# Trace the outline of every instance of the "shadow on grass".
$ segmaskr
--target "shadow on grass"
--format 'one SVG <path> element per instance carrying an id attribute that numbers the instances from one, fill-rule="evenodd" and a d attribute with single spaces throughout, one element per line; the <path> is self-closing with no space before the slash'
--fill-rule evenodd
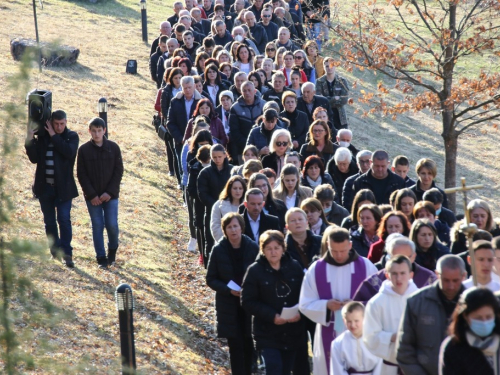
<path id="1" fill-rule="evenodd" d="M 140 12 L 139 1 L 137 1 L 137 9 L 131 8 L 115 0 L 98 0 L 98 2 L 94 4 L 89 2 L 88 0 L 65 0 L 68 2 L 79 6 L 85 9 L 91 13 L 93 13 L 105 16 L 110 16 L 118 18 L 122 20 L 126 19 L 133 18 L 140 19 Z"/>
<path id="2" fill-rule="evenodd" d="M 200 327 L 199 317 L 185 305 L 183 301 L 171 294 L 160 286 L 129 269 L 124 274 L 119 271 L 115 273 L 125 280 L 130 279 L 130 281 L 143 283 L 149 287 L 147 290 L 143 288 L 142 292 L 151 294 L 157 302 L 159 301 L 170 307 L 171 311 L 185 321 L 197 327 Z M 151 309 L 146 306 L 141 306 L 137 308 L 142 312 L 151 316 L 153 320 L 166 329 L 170 331 L 175 331 L 177 337 L 188 347 L 203 358 L 209 358 L 209 351 L 214 349 L 210 347 L 205 348 L 194 344 L 194 338 L 201 338 L 201 334 L 187 326 L 183 326 L 183 330 L 179 331 L 179 324 Z"/>
<path id="3" fill-rule="evenodd" d="M 77 63 L 73 65 L 68 67 L 44 67 L 44 71 L 45 70 L 62 73 L 65 72 L 72 76 L 72 78 L 82 80 L 80 79 L 85 79 L 90 80 L 96 82 L 102 81 L 106 81 L 106 79 L 100 75 L 96 74 L 93 69 L 81 64 Z"/>

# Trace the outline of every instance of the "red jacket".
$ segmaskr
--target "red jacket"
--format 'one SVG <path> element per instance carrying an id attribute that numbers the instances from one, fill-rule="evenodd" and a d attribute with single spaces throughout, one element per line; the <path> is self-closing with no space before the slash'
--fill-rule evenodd
<path id="1" fill-rule="evenodd" d="M 288 86 L 292 83 L 288 81 L 288 78 L 286 72 L 286 68 L 283 68 L 282 71 L 285 76 L 285 85 Z M 300 70 L 301 75 L 301 79 L 302 83 L 308 82 L 306 75 L 303 71 L 304 70 Z"/>
<path id="2" fill-rule="evenodd" d="M 385 242 L 383 239 L 379 239 L 379 240 L 371 245 L 367 258 L 373 263 L 375 263 L 379 262 L 382 257 L 385 247 Z"/>

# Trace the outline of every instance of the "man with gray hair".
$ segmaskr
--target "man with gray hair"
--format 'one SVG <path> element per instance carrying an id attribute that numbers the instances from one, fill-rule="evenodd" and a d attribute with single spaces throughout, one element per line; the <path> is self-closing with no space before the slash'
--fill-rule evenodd
<path id="1" fill-rule="evenodd" d="M 405 187 L 405 182 L 400 176 L 392 172 L 389 168 L 389 154 L 384 150 L 376 150 L 372 156 L 372 164 L 370 169 L 364 174 L 357 178 L 354 182 L 353 187 L 354 195 L 359 191 L 363 189 L 369 189 L 374 193 L 377 204 L 389 204 L 390 196 L 395 190 L 404 189 Z"/>
<path id="2" fill-rule="evenodd" d="M 465 289 L 462 283 L 467 276 L 464 261 L 456 255 L 449 254 L 442 257 L 438 260 L 436 268 L 437 281 L 417 292 L 408 299 L 406 309 L 400 325 L 396 343 L 398 365 L 405 374 L 418 374 L 439 375 L 438 369 L 440 345 L 447 336 L 447 331 L 451 317 L 461 294 Z"/>
<path id="3" fill-rule="evenodd" d="M 166 126 L 172 137 L 171 149 L 176 151 L 173 152 L 174 158 L 174 167 L 177 179 L 180 187 L 182 171 L 181 159 L 181 155 L 183 143 L 182 142 L 186 129 L 188 121 L 192 116 L 198 102 L 202 97 L 195 89 L 195 83 L 192 76 L 184 76 L 181 80 L 182 91 L 177 93 L 171 102 L 167 118 Z"/>
<path id="4" fill-rule="evenodd" d="M 324 96 L 316 95 L 316 91 L 314 83 L 306 82 L 301 87 L 302 96 L 298 98 L 297 105 L 297 110 L 303 111 L 307 114 L 309 121 L 310 125 L 313 121 L 313 113 L 316 108 L 321 107 L 327 110 L 328 119 L 331 120 L 333 117 L 332 109 L 328 101 Z"/>
<path id="5" fill-rule="evenodd" d="M 336 138 L 336 142 L 334 142 L 334 153 L 338 147 L 345 147 L 349 149 L 351 151 L 353 158 L 354 162 L 357 154 L 359 152 L 357 148 L 353 146 L 351 142 L 352 142 L 353 134 L 351 130 L 349 129 L 340 129 L 337 133 Z"/>
<path id="6" fill-rule="evenodd" d="M 242 154 L 251 129 L 255 123 L 256 119 L 263 113 L 264 101 L 255 94 L 256 90 L 254 85 L 251 81 L 247 81 L 242 84 L 241 88 L 242 94 L 231 108 L 229 118 L 229 123 L 231 140 L 230 145 L 230 153 L 233 160 L 233 164 L 242 164 Z"/>
<path id="7" fill-rule="evenodd" d="M 345 182 L 343 187 L 342 200 L 342 206 L 349 211 L 351 211 L 353 199 L 354 199 L 353 185 L 355 180 L 360 176 L 365 173 L 369 170 L 371 166 L 371 162 L 372 152 L 368 150 L 361 150 L 356 156 L 357 165 L 359 169 L 358 173 L 348 178 Z"/>
<path id="8" fill-rule="evenodd" d="M 160 34 L 152 43 L 150 52 L 150 56 L 154 54 L 156 52 L 159 45 L 159 41 L 161 36 L 165 35 L 169 37 L 170 37 L 172 33 L 172 29 L 171 24 L 169 21 L 163 21 L 160 25 Z"/>
<path id="9" fill-rule="evenodd" d="M 206 19 L 201 18 L 201 9 L 197 7 L 195 7 L 191 10 L 190 14 L 192 18 L 192 28 L 201 34 L 205 37 L 209 35 L 211 31 L 211 21 Z"/>
<path id="10" fill-rule="evenodd" d="M 173 26 L 177 23 L 179 19 L 179 15 L 180 11 L 184 9 L 184 6 L 182 2 L 181 1 L 177 1 L 173 3 L 174 14 L 171 17 L 167 18 L 167 21 Z"/>
<path id="11" fill-rule="evenodd" d="M 380 271 L 364 280 L 354 295 L 353 300 L 362 302 L 365 306 L 367 302 L 378 293 L 382 284 L 386 280 L 385 271 L 385 265 L 387 261 L 394 256 L 399 254 L 404 255 L 409 258 L 412 263 L 413 281 L 419 289 L 431 285 L 437 278 L 433 272 L 415 263 L 416 253 L 415 245 L 411 240 L 399 233 L 392 233 L 387 238 L 385 247 L 387 255 L 383 257 L 381 261 L 375 265 Z M 387 220 L 401 220 L 395 215 Z"/>
<path id="12" fill-rule="evenodd" d="M 232 45 L 234 41 L 235 41 L 246 44 L 249 47 L 253 49 L 256 54 L 259 51 L 256 45 L 253 41 L 248 38 L 245 37 L 245 30 L 240 26 L 236 26 L 235 28 L 234 26 L 231 34 L 234 40 L 226 44 L 224 47 L 225 50 L 230 51 L 232 50 Z"/>

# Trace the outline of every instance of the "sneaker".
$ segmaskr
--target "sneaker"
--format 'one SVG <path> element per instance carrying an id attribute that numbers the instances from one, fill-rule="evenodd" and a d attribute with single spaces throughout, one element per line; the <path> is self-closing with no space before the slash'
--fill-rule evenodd
<path id="1" fill-rule="evenodd" d="M 197 241 L 195 238 L 190 238 L 189 242 L 187 246 L 187 250 L 194 253 L 195 251 L 196 253 Z"/>
<path id="2" fill-rule="evenodd" d="M 75 266 L 75 265 L 72 259 L 72 256 L 64 255 L 63 259 L 62 261 L 65 266 L 69 268 L 74 268 Z"/>
<path id="3" fill-rule="evenodd" d="M 101 269 L 107 269 L 108 267 L 108 259 L 105 257 L 97 257 L 98 268 Z"/>

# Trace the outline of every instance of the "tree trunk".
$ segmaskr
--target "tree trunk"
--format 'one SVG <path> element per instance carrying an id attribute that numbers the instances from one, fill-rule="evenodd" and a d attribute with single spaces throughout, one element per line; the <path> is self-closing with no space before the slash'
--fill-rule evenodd
<path id="1" fill-rule="evenodd" d="M 445 187 L 447 188 L 456 186 L 456 165 L 458 145 L 458 135 L 451 123 L 451 114 L 447 112 L 443 112 L 443 130 L 442 137 L 444 141 L 445 151 Z M 447 195 L 448 201 L 449 209 L 455 212 L 456 206 L 456 193 Z"/>

